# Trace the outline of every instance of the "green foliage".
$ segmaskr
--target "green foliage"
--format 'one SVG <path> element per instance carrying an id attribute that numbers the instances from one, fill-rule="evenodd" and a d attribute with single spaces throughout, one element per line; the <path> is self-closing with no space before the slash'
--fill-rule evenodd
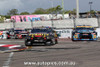
<path id="1" fill-rule="evenodd" d="M 68 14 L 73 12 L 70 10 L 66 11 L 65 10 L 65 14 Z"/>
<path id="2" fill-rule="evenodd" d="M 60 13 L 62 9 L 60 5 L 56 6 L 58 7 L 49 8 L 49 9 L 38 8 L 35 10 L 36 11 L 31 14 L 45 14 L 56 13 L 54 14 Z"/>
<path id="3" fill-rule="evenodd" d="M 56 6 L 58 7 L 55 7 L 47 9 L 48 14 L 49 13 L 53 13 L 57 14 L 61 12 L 62 9 L 60 5 Z"/>
<path id="4" fill-rule="evenodd" d="M 29 15 L 31 13 L 27 12 L 21 12 L 20 15 Z"/>
<path id="5" fill-rule="evenodd" d="M 70 14 L 68 13 L 73 14 L 75 15 L 76 13 L 76 9 L 71 10 L 73 11 L 69 10 L 65 11 L 65 14 Z"/>
<path id="6" fill-rule="evenodd" d="M 36 11 L 31 14 L 46 14 L 48 12 L 44 9 L 42 8 L 38 8 L 35 10 Z"/>
<path id="7" fill-rule="evenodd" d="M 90 13 L 93 14 L 96 12 L 93 10 L 91 10 Z"/>
<path id="8" fill-rule="evenodd" d="M 18 15 L 18 10 L 16 9 L 13 9 L 9 10 L 10 11 L 6 14 L 9 15 L 11 16 L 12 15 Z"/>
<path id="9" fill-rule="evenodd" d="M 6 15 L 4 16 L 6 19 L 10 19 L 12 17 L 10 15 Z"/>
<path id="10" fill-rule="evenodd" d="M 3 23 L 5 18 L 4 16 L 0 16 L 0 23 Z"/>

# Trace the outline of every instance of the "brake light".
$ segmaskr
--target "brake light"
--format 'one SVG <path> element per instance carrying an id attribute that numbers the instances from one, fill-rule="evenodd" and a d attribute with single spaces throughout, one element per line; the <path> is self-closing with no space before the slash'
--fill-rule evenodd
<path id="1" fill-rule="evenodd" d="M 77 34 L 81 34 L 79 33 L 74 33 Z"/>
<path id="2" fill-rule="evenodd" d="M 33 40 L 33 38 L 30 39 Z"/>
<path id="3" fill-rule="evenodd" d="M 46 38 L 43 39 L 46 40 Z"/>
<path id="4" fill-rule="evenodd" d="M 7 36 L 10 37 L 10 35 Z"/>
<path id="5" fill-rule="evenodd" d="M 96 33 L 91 33 L 94 34 Z"/>

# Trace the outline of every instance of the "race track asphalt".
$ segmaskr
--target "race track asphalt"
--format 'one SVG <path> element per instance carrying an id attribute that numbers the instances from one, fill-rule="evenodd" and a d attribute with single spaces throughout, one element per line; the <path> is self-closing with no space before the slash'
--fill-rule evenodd
<path id="1" fill-rule="evenodd" d="M 59 43 L 53 46 L 34 46 L 30 49 L 29 49 L 22 51 L 14 52 L 0 53 L 0 67 L 100 67 L 100 41 L 79 41 L 73 42 L 70 40 L 59 40 Z M 24 40 L 17 40 L 12 39 L 8 40 L 0 40 L 0 44 L 16 44 L 25 46 L 24 45 Z"/>

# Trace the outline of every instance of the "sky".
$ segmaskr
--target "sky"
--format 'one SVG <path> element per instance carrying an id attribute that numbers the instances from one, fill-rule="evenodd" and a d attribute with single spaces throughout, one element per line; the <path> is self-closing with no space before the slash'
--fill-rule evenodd
<path id="1" fill-rule="evenodd" d="M 38 8 L 42 8 L 47 9 L 52 7 L 52 3 L 53 1 L 53 6 L 56 7 L 58 5 L 62 5 L 62 0 L 0 0 L 0 14 L 2 15 L 6 15 L 8 11 L 9 13 L 9 10 L 14 9 L 18 9 L 18 11 L 19 13 L 27 11 L 28 12 L 32 13 L 33 12 Z M 79 0 L 79 12 L 85 12 L 90 10 L 90 7 L 89 2 L 93 2 L 92 6 L 92 10 L 99 11 L 100 11 L 100 0 Z M 74 10 L 72 9 L 76 8 L 76 0 L 64 0 L 64 9 L 67 10 Z"/>

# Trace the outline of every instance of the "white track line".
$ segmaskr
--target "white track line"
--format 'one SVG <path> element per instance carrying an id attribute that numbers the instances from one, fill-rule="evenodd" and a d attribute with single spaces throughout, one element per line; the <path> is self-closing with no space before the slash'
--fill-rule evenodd
<path id="1" fill-rule="evenodd" d="M 11 52 L 9 55 L 8 60 L 7 58 L 7 62 L 6 60 L 4 64 L 2 67 L 9 67 L 9 65 L 14 54 L 14 52 Z"/>

